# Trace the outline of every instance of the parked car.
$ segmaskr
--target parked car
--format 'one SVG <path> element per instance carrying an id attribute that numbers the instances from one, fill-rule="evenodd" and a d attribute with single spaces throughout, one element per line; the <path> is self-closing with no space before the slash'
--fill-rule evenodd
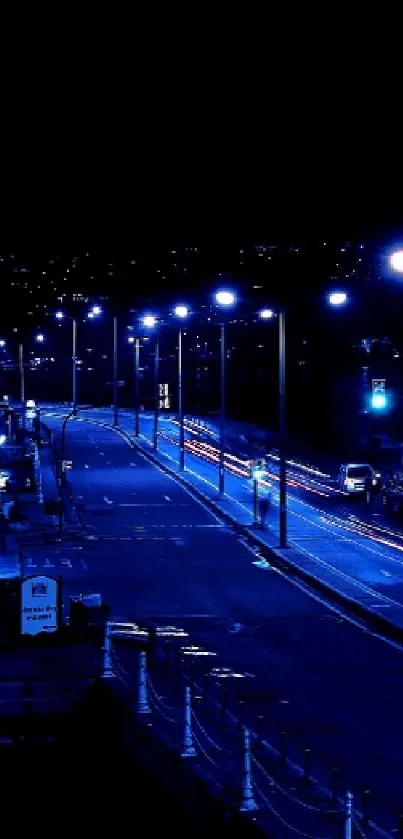
<path id="1" fill-rule="evenodd" d="M 380 490 L 381 480 L 381 474 L 375 471 L 370 464 L 356 463 L 349 463 L 341 465 L 338 478 L 338 485 L 341 493 L 351 496 L 361 496 L 365 495 L 367 491 L 374 492 Z"/>

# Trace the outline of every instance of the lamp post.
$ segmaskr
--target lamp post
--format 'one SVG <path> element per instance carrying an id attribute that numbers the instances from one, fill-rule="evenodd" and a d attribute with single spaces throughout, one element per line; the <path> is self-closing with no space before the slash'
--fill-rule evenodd
<path id="1" fill-rule="evenodd" d="M 286 370 L 286 312 L 281 308 L 278 312 L 278 336 L 279 341 L 278 354 L 278 385 L 279 389 L 278 398 L 279 457 L 279 548 L 284 549 L 288 548 L 288 516 L 287 493 L 287 428 L 286 405 L 286 389 L 287 385 Z M 345 291 L 334 291 L 328 294 L 327 303 L 333 307 L 342 307 L 349 301 Z M 275 312 L 271 309 L 264 309 L 259 313 L 262 320 L 269 320 L 275 316 Z"/>
<path id="2" fill-rule="evenodd" d="M 220 412 L 219 435 L 219 481 L 218 488 L 220 496 L 224 494 L 225 486 L 225 435 L 226 413 L 226 322 L 223 320 L 220 325 Z M 216 303 L 221 307 L 225 308 L 232 307 L 235 303 L 235 295 L 230 291 L 221 290 L 217 292 L 215 296 Z"/>
<path id="3" fill-rule="evenodd" d="M 154 380 L 153 384 L 154 396 L 154 416 L 153 439 L 153 447 L 156 452 L 158 448 L 158 430 L 159 408 L 159 341 L 158 334 L 156 334 L 154 348 Z M 155 316 L 151 315 L 145 315 L 142 320 L 142 325 L 148 329 L 153 329 L 157 324 L 157 320 Z"/>
<path id="4" fill-rule="evenodd" d="M 184 417 L 183 383 L 182 380 L 182 346 L 183 332 L 181 326 L 179 326 L 178 331 L 178 405 L 179 427 L 179 467 L 180 471 L 184 471 L 185 467 L 185 440 Z M 186 319 L 189 313 L 188 308 L 182 305 L 175 306 L 174 312 L 177 317 L 182 319 Z"/>
<path id="5" fill-rule="evenodd" d="M 76 317 L 72 317 L 72 376 L 71 380 L 72 386 L 72 409 L 76 414 L 77 410 L 77 342 L 78 326 Z M 91 320 L 101 314 L 101 308 L 95 304 L 89 312 L 87 316 Z M 60 322 L 65 319 L 65 313 L 59 309 L 55 314 L 55 318 Z"/>
<path id="6" fill-rule="evenodd" d="M 118 410 L 118 319 L 115 313 L 113 320 L 113 407 L 113 424 L 115 428 L 119 423 Z"/>
<path id="7" fill-rule="evenodd" d="M 133 344 L 133 354 L 134 376 L 134 436 L 139 437 L 140 433 L 139 420 L 139 373 L 140 351 L 140 340 L 139 336 L 134 337 L 130 336 L 128 340 L 130 344 Z"/>
<path id="8" fill-rule="evenodd" d="M 279 458 L 279 544 L 280 548 L 287 548 L 287 469 L 286 451 L 287 435 L 286 412 L 286 322 L 284 310 L 280 310 L 279 315 Z"/>

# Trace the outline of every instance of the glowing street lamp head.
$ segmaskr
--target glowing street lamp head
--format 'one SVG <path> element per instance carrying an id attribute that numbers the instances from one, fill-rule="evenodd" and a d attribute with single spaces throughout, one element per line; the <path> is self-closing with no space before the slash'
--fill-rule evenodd
<path id="1" fill-rule="evenodd" d="M 60 310 L 55 313 L 55 315 L 56 319 L 60 321 L 64 318 L 64 313 Z"/>
<path id="2" fill-rule="evenodd" d="M 230 306 L 234 305 L 235 301 L 235 296 L 233 292 L 225 290 L 220 290 L 215 294 L 216 303 L 221 306 Z"/>
<path id="3" fill-rule="evenodd" d="M 174 313 L 177 317 L 181 318 L 185 318 L 188 316 L 189 312 L 187 306 L 183 305 L 177 305 L 174 310 Z"/>
<path id="4" fill-rule="evenodd" d="M 375 392 L 372 396 L 371 402 L 373 410 L 382 411 L 387 408 L 387 398 L 385 392 Z"/>
<path id="5" fill-rule="evenodd" d="M 142 320 L 143 326 L 144 326 L 148 328 L 153 328 L 156 324 L 156 317 L 152 315 L 145 315 Z"/>
<path id="6" fill-rule="evenodd" d="M 259 316 L 261 319 L 265 320 L 270 319 L 274 317 L 274 311 L 271 309 L 265 308 L 260 311 Z"/>
<path id="7" fill-rule="evenodd" d="M 35 340 L 39 343 L 43 343 L 45 339 L 45 337 L 43 333 L 38 333 L 35 338 Z"/>
<path id="8" fill-rule="evenodd" d="M 391 253 L 389 259 L 389 263 L 390 267 L 394 272 L 399 273 L 403 273 L 403 249 L 399 249 Z"/>
<path id="9" fill-rule="evenodd" d="M 93 315 L 96 316 L 100 315 L 102 312 L 102 310 L 100 306 L 98 305 L 94 305 L 91 310 Z"/>
<path id="10" fill-rule="evenodd" d="M 347 294 L 342 291 L 333 291 L 328 296 L 328 300 L 329 304 L 336 307 L 345 305 L 347 302 Z"/>

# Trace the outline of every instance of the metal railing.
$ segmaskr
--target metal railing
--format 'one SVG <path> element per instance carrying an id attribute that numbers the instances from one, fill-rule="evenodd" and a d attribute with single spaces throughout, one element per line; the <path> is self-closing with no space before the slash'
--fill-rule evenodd
<path id="1" fill-rule="evenodd" d="M 372 821 L 370 809 L 371 795 L 369 790 L 364 790 L 360 810 L 354 806 L 352 792 L 348 789 L 340 791 L 339 772 L 335 767 L 331 770 L 328 789 L 318 784 L 312 773 L 311 750 L 305 747 L 302 757 L 302 766 L 298 767 L 287 758 L 287 738 L 285 732 L 281 732 L 279 748 L 275 749 L 262 735 L 244 722 L 242 705 L 236 715 L 229 710 L 224 690 L 217 699 L 210 690 L 210 681 L 195 666 L 195 656 L 201 652 L 199 648 L 175 647 L 168 638 L 175 628 L 164 629 L 159 637 L 158 631 L 110 622 L 106 626 L 104 649 L 103 678 L 120 684 L 134 700 L 131 704 L 136 715 L 148 725 L 152 719 L 153 731 L 180 753 L 181 758 L 189 762 L 196 774 L 213 781 L 217 789 L 240 812 L 254 820 L 272 835 L 287 836 L 295 835 L 309 839 L 353 839 L 390 836 Z M 396 833 L 402 837 L 403 819 L 397 819 Z"/>

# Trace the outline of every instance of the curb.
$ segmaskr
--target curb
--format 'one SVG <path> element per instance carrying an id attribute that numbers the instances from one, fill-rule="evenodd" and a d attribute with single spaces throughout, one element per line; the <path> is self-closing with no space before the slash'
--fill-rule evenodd
<path id="1" fill-rule="evenodd" d="M 159 459 L 156 455 L 148 451 L 123 429 L 115 428 L 107 423 L 101 423 L 105 426 L 118 433 L 134 446 L 152 463 L 156 465 L 176 480 L 206 506 L 228 524 L 235 529 L 237 535 L 242 535 L 251 545 L 259 550 L 259 554 L 273 566 L 289 576 L 293 576 L 301 580 L 314 590 L 323 595 L 332 603 L 343 608 L 347 613 L 352 614 L 367 626 L 383 637 L 398 644 L 403 645 L 403 629 L 352 598 L 333 588 L 324 581 L 294 563 L 283 554 L 268 546 L 263 542 L 246 526 L 240 523 L 230 514 L 224 511 L 207 496 L 180 474 L 176 472 Z"/>

